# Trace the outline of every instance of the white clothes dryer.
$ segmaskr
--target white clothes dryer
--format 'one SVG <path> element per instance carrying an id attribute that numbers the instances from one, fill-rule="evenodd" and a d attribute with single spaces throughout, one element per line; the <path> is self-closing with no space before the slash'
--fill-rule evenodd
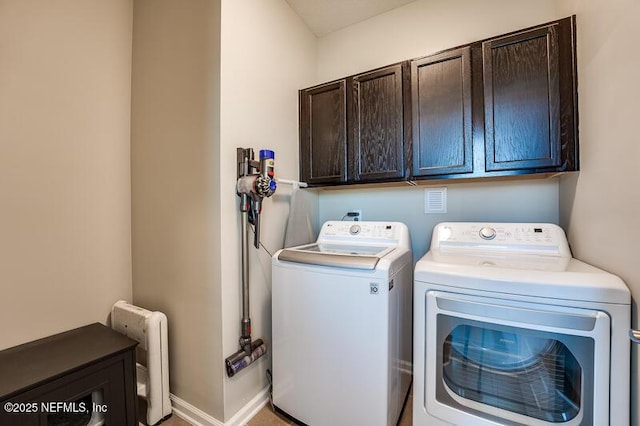
<path id="1" fill-rule="evenodd" d="M 430 250 L 416 265 L 414 275 L 414 361 L 413 424 L 417 426 L 456 425 L 508 425 L 625 426 L 629 424 L 630 342 L 628 336 L 630 321 L 630 291 L 618 277 L 572 258 L 563 230 L 556 225 L 523 223 L 441 223 L 434 228 Z"/>
<path id="2" fill-rule="evenodd" d="M 331 221 L 324 223 L 316 243 L 279 251 L 272 258 L 272 316 L 273 404 L 281 411 L 296 420 L 296 424 L 319 426 L 361 425 L 374 426 L 396 425 L 409 389 L 411 378 L 411 305 L 413 264 L 409 233 L 405 224 L 394 222 L 352 222 Z"/>

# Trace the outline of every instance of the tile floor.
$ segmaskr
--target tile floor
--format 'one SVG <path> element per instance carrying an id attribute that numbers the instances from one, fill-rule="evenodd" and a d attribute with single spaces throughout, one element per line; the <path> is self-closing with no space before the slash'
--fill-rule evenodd
<path id="1" fill-rule="evenodd" d="M 247 426 L 278 426 L 295 425 L 291 421 L 273 412 L 269 403 L 258 412 L 247 424 Z M 405 404 L 398 426 L 412 426 L 412 391 L 410 388 L 409 396 Z M 176 415 L 174 415 L 162 423 L 161 426 L 190 426 L 192 425 Z"/>
<path id="2" fill-rule="evenodd" d="M 270 405 L 268 403 L 261 411 L 247 423 L 247 426 L 275 426 L 294 425 L 296 424 L 283 417 L 273 412 Z M 405 404 L 398 426 L 412 426 L 412 393 L 410 389 L 409 396 Z"/>
<path id="3" fill-rule="evenodd" d="M 160 425 L 165 426 L 192 426 L 191 423 L 190 423 L 186 421 L 174 414 L 168 419 L 161 423 Z M 141 422 L 140 425 L 144 425 Z"/>

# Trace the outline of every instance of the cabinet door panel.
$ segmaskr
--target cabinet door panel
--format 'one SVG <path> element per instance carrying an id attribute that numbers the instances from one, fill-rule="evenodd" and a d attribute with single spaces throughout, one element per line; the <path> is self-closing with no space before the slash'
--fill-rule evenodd
<path id="1" fill-rule="evenodd" d="M 403 153 L 404 141 L 403 120 L 402 65 L 401 64 L 353 77 L 352 84 L 353 93 L 352 125 L 350 147 L 350 156 L 352 160 L 351 171 L 351 178 L 356 181 L 368 181 L 400 177 L 404 176 L 404 157 Z"/>
<path id="2" fill-rule="evenodd" d="M 300 91 L 300 171 L 301 179 L 309 183 L 335 183 L 346 182 L 347 176 L 347 167 L 346 80 L 340 81 L 309 89 Z"/>
<path id="3" fill-rule="evenodd" d="M 413 136 L 413 176 L 424 176 L 471 172 L 473 168 L 472 153 L 471 76 L 471 66 L 470 49 L 466 47 L 411 62 Z"/>
<path id="4" fill-rule="evenodd" d="M 560 100 L 558 44 L 557 25 L 546 27 L 488 41 L 483 44 L 486 157 L 486 171 L 555 167 L 560 165 Z"/>

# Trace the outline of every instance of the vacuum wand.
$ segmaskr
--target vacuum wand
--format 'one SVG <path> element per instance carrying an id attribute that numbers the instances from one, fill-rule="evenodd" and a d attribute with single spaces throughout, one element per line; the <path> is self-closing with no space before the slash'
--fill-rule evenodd
<path id="1" fill-rule="evenodd" d="M 254 224 L 254 248 L 260 248 L 260 218 L 263 198 L 272 196 L 276 189 L 276 185 L 274 173 L 274 152 L 269 150 L 261 150 L 259 163 L 253 159 L 253 149 L 237 148 L 238 179 L 236 187 L 237 194 L 240 198 L 242 261 L 242 306 L 241 335 L 239 341 L 240 349 L 225 360 L 227 375 L 232 378 L 238 371 L 243 369 L 265 354 L 267 350 L 266 344 L 260 338 L 252 342 L 251 335 L 251 321 L 249 315 L 249 257 L 248 246 L 249 234 L 248 223 Z"/>

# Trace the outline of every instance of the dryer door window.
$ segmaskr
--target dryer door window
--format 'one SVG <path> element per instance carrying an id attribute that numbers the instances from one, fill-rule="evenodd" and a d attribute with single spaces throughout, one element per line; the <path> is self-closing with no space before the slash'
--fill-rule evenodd
<path id="1" fill-rule="evenodd" d="M 448 397 L 460 397 L 552 423 L 562 423 L 573 419 L 579 414 L 582 403 L 584 371 L 593 369 L 593 357 L 586 360 L 589 365 L 582 366 L 565 343 L 552 334 L 473 321 L 440 318 L 450 331 L 443 340 L 441 349 L 442 363 L 442 376 Z M 587 338 L 580 338 L 572 344 L 574 350 L 592 353 L 594 340 Z"/>
<path id="2" fill-rule="evenodd" d="M 458 425 L 474 420 L 476 424 L 545 425 L 582 426 L 599 424 L 597 420 L 607 413 L 594 412 L 594 402 L 608 393 L 600 393 L 599 387 L 608 388 L 609 342 L 610 318 L 603 312 L 576 308 L 558 307 L 498 299 L 493 299 L 434 291 L 427 293 L 426 308 L 426 346 L 427 354 L 426 380 L 432 392 L 427 398 L 427 407 L 437 417 L 455 419 Z"/>

